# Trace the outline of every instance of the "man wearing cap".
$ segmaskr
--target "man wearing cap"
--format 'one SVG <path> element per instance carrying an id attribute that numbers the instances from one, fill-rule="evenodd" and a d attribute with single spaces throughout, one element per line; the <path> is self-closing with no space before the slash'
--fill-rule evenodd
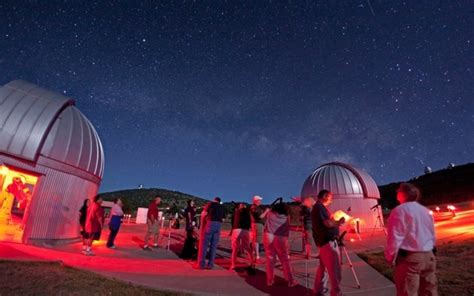
<path id="1" fill-rule="evenodd" d="M 252 204 L 250 209 L 252 221 L 251 219 L 251 246 L 254 251 L 255 255 L 255 259 L 260 259 L 259 252 L 260 254 L 259 246 L 263 240 L 264 218 L 263 220 L 264 214 L 263 210 L 261 207 L 261 202 L 263 198 L 259 195 L 255 195 L 252 200 Z"/>
<path id="2" fill-rule="evenodd" d="M 219 197 L 215 197 L 213 201 L 208 203 L 204 208 L 201 214 L 201 234 L 199 242 L 198 259 L 198 264 L 197 268 L 202 269 L 206 268 L 209 269 L 213 269 L 216 252 L 218 244 L 220 237 L 221 227 L 224 217 L 224 208 Z M 206 266 L 206 258 L 208 247 L 209 249 L 209 260 Z"/>
<path id="3" fill-rule="evenodd" d="M 401 204 L 391 211 L 388 223 L 387 230 L 388 234 L 387 239 L 387 245 L 385 251 L 385 258 L 390 264 L 395 265 L 395 271 L 394 278 L 397 291 L 397 295 L 437 295 L 436 270 L 436 258 L 434 254 L 435 234 L 433 217 L 430 215 L 429 210 L 417 202 L 420 197 L 420 191 L 415 185 L 408 183 L 401 183 L 397 193 L 397 199 Z"/>

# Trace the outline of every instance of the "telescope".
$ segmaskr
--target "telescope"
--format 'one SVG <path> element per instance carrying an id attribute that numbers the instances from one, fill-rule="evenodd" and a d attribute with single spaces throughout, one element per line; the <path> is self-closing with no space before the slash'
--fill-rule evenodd
<path id="1" fill-rule="evenodd" d="M 279 203 L 283 203 L 283 197 L 278 197 L 278 198 L 274 200 L 270 206 L 274 206 L 275 204 L 279 202 Z"/>
<path id="2" fill-rule="evenodd" d="M 344 239 L 344 238 L 347 233 L 347 231 L 345 231 L 336 239 L 338 244 L 338 245 L 342 247 L 345 246 Z"/>

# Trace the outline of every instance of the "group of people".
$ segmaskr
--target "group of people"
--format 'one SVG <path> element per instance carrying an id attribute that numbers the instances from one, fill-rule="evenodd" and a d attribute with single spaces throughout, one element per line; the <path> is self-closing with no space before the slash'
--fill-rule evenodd
<path id="1" fill-rule="evenodd" d="M 397 191 L 397 199 L 400 205 L 391 211 L 387 227 L 387 246 L 385 250 L 385 258 L 395 269 L 394 279 L 398 295 L 437 295 L 434 221 L 428 210 L 417 202 L 420 198 L 420 191 L 414 184 L 402 183 Z M 289 287 L 296 285 L 289 259 L 289 245 L 288 241 L 290 226 L 288 208 L 283 202 L 277 203 L 264 210 L 260 207 L 261 197 L 255 196 L 249 209 L 243 202 L 237 205 L 233 215 L 231 237 L 232 244 L 231 269 L 235 269 L 239 252 L 246 253 L 250 268 L 254 268 L 259 251 L 259 235 L 263 237 L 263 242 L 266 258 L 266 277 L 268 286 L 274 285 L 274 266 L 277 258 L 281 263 L 284 275 Z M 340 226 L 345 223 L 345 218 L 334 219 L 328 207 L 332 203 L 333 194 L 327 190 L 320 190 L 316 200 L 312 197 L 306 197 L 302 202 L 302 217 L 304 232 L 306 257 L 310 257 L 312 242 L 319 248 L 319 264 L 315 274 L 314 295 L 326 295 L 331 287 L 330 296 L 342 295 L 340 284 L 342 279 L 340 245 L 341 238 L 339 231 Z M 202 228 L 197 269 L 213 269 L 223 216 L 223 208 L 218 197 L 206 206 L 201 217 Z M 208 261 L 205 259 L 209 251 Z"/>
<path id="2" fill-rule="evenodd" d="M 437 295 L 434 221 L 428 210 L 417 202 L 420 197 L 420 191 L 414 184 L 402 183 L 397 191 L 397 199 L 401 204 L 391 211 L 387 226 L 387 246 L 385 250 L 386 260 L 395 267 L 395 283 L 398 295 Z M 236 270 L 239 251 L 246 254 L 249 270 L 254 270 L 261 251 L 260 247 L 263 241 L 266 260 L 266 281 L 268 286 L 274 285 L 274 269 L 277 257 L 281 263 L 284 275 L 289 287 L 297 285 L 290 265 L 289 244 L 290 223 L 288 206 L 280 200 L 265 209 L 261 206 L 262 197 L 254 196 L 250 207 L 243 203 L 236 205 L 232 219 L 231 242 L 232 250 L 230 270 Z M 328 207 L 332 201 L 333 194 L 327 190 L 320 190 L 316 200 L 312 197 L 305 197 L 302 202 L 302 220 L 303 224 L 306 256 L 310 257 L 313 243 L 319 249 L 319 264 L 315 275 L 314 291 L 315 295 L 327 295 L 329 282 L 331 288 L 330 295 L 342 295 L 340 285 L 342 277 L 339 245 L 340 241 L 339 227 L 345 223 L 345 218 L 334 219 Z M 196 269 L 213 269 L 225 212 L 220 198 L 216 197 L 203 208 L 200 218 L 199 229 L 194 201 L 188 201 L 188 205 L 184 212 L 186 236 L 181 257 L 187 259 L 193 259 L 197 253 Z M 83 230 L 83 254 L 93 255 L 91 248 L 93 240 L 99 236 L 104 223 L 104 213 L 101 206 L 102 198 L 96 196 L 89 207 L 86 200 L 81 212 L 81 223 Z M 153 246 L 158 246 L 159 224 L 158 207 L 162 198 L 155 197 L 149 207 L 147 217 L 147 228 L 144 249 L 150 249 L 149 240 L 153 236 Z M 123 214 L 120 199 L 115 199 L 109 224 L 110 232 L 106 247 L 115 248 L 114 239 L 118 232 Z"/>
<path id="3" fill-rule="evenodd" d="M 394 279 L 397 292 L 397 295 L 437 295 L 436 273 L 436 257 L 434 221 L 428 209 L 417 202 L 421 196 L 419 189 L 415 185 L 408 183 L 402 183 L 397 191 L 397 199 L 400 205 L 393 209 L 387 222 L 387 245 L 385 249 L 385 256 L 388 263 L 395 267 Z M 340 284 L 342 277 L 341 271 L 340 252 L 338 245 L 340 240 L 339 233 L 339 226 L 345 222 L 344 217 L 336 221 L 331 217 L 331 213 L 327 207 L 332 201 L 332 193 L 325 189 L 318 193 L 318 198 L 311 211 L 313 240 L 319 249 L 319 264 L 315 278 L 314 291 L 316 295 L 324 295 L 328 290 L 328 278 L 331 285 L 331 295 L 342 295 Z"/>
<path id="4" fill-rule="evenodd" d="M 82 242 L 83 240 L 82 252 L 84 255 L 91 256 L 95 255 L 92 250 L 92 244 L 94 240 L 99 240 L 105 221 L 104 210 L 102 206 L 103 199 L 100 195 L 96 195 L 91 200 L 87 199 L 85 200 L 79 212 L 80 212 L 79 220 L 81 228 Z M 115 249 L 116 247 L 114 243 L 122 222 L 123 213 L 122 206 L 122 202 L 120 199 L 116 198 L 110 211 L 109 234 L 106 246 L 111 249 Z"/>

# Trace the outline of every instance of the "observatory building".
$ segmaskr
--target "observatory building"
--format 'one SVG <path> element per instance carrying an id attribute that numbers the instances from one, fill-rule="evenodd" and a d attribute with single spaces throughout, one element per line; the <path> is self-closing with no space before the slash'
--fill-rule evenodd
<path id="1" fill-rule="evenodd" d="M 350 222 L 354 227 L 357 220 L 361 230 L 365 230 L 383 227 L 383 222 L 381 210 L 377 205 L 380 198 L 380 194 L 377 186 L 374 180 L 365 172 L 345 163 L 333 162 L 321 166 L 314 171 L 306 180 L 303 186 L 301 194 L 302 198 L 311 196 L 316 199 L 319 192 L 324 189 L 331 191 L 333 194 L 333 200 L 329 208 L 333 214 L 339 212 L 349 216 L 352 218 Z M 381 219 L 378 219 L 379 214 Z"/>
<path id="2" fill-rule="evenodd" d="M 79 210 L 84 200 L 97 194 L 104 170 L 104 154 L 102 145 L 96 131 L 90 122 L 74 105 L 74 101 L 60 94 L 46 90 L 28 82 L 17 80 L 0 87 L 0 240 L 32 243 L 44 241 L 66 241 L 79 238 Z"/>

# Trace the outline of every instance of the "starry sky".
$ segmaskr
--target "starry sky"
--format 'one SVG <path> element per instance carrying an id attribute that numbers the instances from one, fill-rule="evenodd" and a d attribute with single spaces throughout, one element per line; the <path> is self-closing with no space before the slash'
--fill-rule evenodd
<path id="1" fill-rule="evenodd" d="M 269 201 L 278 196 L 298 196 L 305 178 L 318 166 L 331 161 L 343 161 L 367 170 L 379 185 L 408 179 L 421 174 L 427 164 L 435 170 L 447 167 L 448 163 L 462 164 L 474 161 L 474 3 L 470 1 L 335 1 L 195 1 L 20 1 L 0 1 L 0 85 L 15 79 L 23 79 L 74 98 L 77 106 L 94 124 L 104 145 L 106 162 L 101 192 L 145 186 L 172 189 L 208 198 L 219 195 L 225 200 L 246 200 L 258 193 Z"/>

